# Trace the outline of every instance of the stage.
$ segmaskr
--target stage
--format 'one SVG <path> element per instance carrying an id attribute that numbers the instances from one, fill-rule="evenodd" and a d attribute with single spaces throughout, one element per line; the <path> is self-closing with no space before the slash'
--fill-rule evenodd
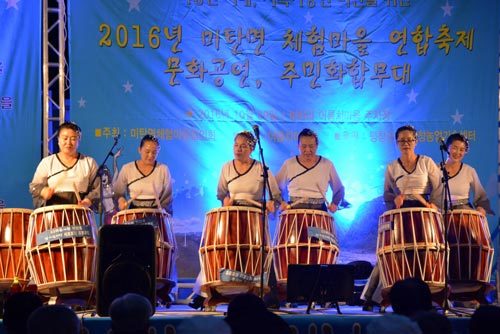
<path id="1" fill-rule="evenodd" d="M 383 315 L 383 313 L 362 311 L 361 306 L 340 305 L 341 314 L 337 314 L 336 308 L 320 309 L 312 309 L 310 314 L 306 314 L 307 305 L 300 305 L 295 308 L 282 308 L 274 313 L 282 317 L 290 326 L 293 334 L 322 333 L 348 334 L 353 333 L 359 334 L 366 333 L 367 326 L 375 318 Z M 151 326 L 155 328 L 155 333 L 178 333 L 177 328 L 182 321 L 189 319 L 200 324 L 196 327 L 205 329 L 199 333 L 210 333 L 203 323 L 207 317 L 218 317 L 222 319 L 225 315 L 227 305 L 219 305 L 214 312 L 196 311 L 186 305 L 174 304 L 170 308 L 158 307 L 151 321 Z M 77 312 L 85 329 L 84 333 L 95 334 L 106 333 L 110 328 L 110 317 L 100 317 L 91 310 L 83 312 Z M 470 315 L 475 310 L 462 308 L 457 310 L 465 313 L 461 316 L 449 312 L 449 318 L 452 324 L 454 334 L 468 334 L 468 326 Z M 5 334 L 3 324 L 0 328 L 0 334 Z M 388 308 L 386 314 L 391 313 L 392 309 Z"/>

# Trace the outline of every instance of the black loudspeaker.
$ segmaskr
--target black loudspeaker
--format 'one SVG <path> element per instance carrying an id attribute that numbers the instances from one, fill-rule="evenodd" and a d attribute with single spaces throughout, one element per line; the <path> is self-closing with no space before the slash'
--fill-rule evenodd
<path id="1" fill-rule="evenodd" d="M 338 302 L 351 300 L 353 295 L 354 287 L 354 266 L 350 265 L 333 264 L 329 265 L 288 265 L 287 293 L 287 301 L 292 302 L 304 302 L 308 304 L 307 313 L 309 313 L 313 302 L 321 304 L 332 303 L 336 306 L 338 313 L 341 313 L 339 307 Z"/>
<path id="2" fill-rule="evenodd" d="M 116 298 L 128 293 L 136 293 L 145 296 L 151 303 L 153 311 L 155 310 L 156 302 L 156 283 L 155 260 L 156 253 L 155 242 L 155 231 L 153 225 L 114 224 L 116 225 L 104 225 L 99 231 L 97 274 L 97 304 L 96 311 L 99 316 L 108 316 L 110 303 Z"/>

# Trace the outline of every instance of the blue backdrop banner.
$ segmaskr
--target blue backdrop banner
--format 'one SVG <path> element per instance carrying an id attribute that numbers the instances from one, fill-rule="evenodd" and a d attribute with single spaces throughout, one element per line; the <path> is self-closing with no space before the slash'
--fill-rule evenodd
<path id="1" fill-rule="evenodd" d="M 418 152 L 440 161 L 439 138 L 457 132 L 465 134 L 472 144 L 465 161 L 475 167 L 496 209 L 497 178 L 498 32 L 498 2 L 399 0 L 326 0 L 322 1 L 252 0 L 237 1 L 197 0 L 174 1 L 109 0 L 105 1 L 70 1 L 71 118 L 82 126 L 84 134 L 81 150 L 101 161 L 113 143 L 112 137 L 121 134 L 120 145 L 125 148 L 118 165 L 138 158 L 139 139 L 148 132 L 159 137 L 162 145 L 159 160 L 169 165 L 174 179 L 174 229 L 182 238 L 181 256 L 193 261 L 182 261 L 181 276 L 197 272 L 197 248 L 206 212 L 220 205 L 215 196 L 221 165 L 232 158 L 232 141 L 236 132 L 259 125 L 267 164 L 275 174 L 285 159 L 298 153 L 297 136 L 301 129 L 309 127 L 318 133 L 320 141 L 318 153 L 333 161 L 346 188 L 346 199 L 352 206 L 334 214 L 340 250 L 339 262 L 361 259 L 374 260 L 378 216 L 385 210 L 381 199 L 385 165 L 399 155 L 394 139 L 395 128 L 410 123 L 418 129 Z M 489 216 L 491 228 L 497 217 Z M 271 235 L 277 224 L 272 220 Z"/>
<path id="2" fill-rule="evenodd" d="M 13 208 L 32 208 L 31 196 L 28 190 L 28 185 L 40 159 L 41 151 L 41 122 L 42 118 L 41 105 L 41 2 L 37 0 L 9 0 L 0 2 L 0 135 L 1 139 L 0 148 L 0 172 L 2 176 L 2 187 L 0 187 L 0 208 L 8 207 Z"/>

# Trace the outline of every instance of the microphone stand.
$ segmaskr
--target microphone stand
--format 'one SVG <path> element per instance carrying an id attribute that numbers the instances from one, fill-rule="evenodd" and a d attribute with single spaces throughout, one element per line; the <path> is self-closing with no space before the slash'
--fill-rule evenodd
<path id="1" fill-rule="evenodd" d="M 109 157 L 114 155 L 113 151 L 117 144 L 118 144 L 118 140 L 120 136 L 119 135 L 112 138 L 114 139 L 114 143 L 108 152 L 103 162 L 99 165 L 98 170 L 92 181 L 89 186 L 90 187 L 93 185 L 97 178 L 98 176 L 100 179 L 100 185 L 99 200 L 98 205 L 99 223 L 99 227 L 101 227 L 103 222 L 103 200 L 104 194 L 103 196 L 102 176 L 104 168 L 106 162 Z"/>
<path id="2" fill-rule="evenodd" d="M 265 258 L 265 254 L 266 220 L 266 202 L 267 204 L 266 195 L 266 186 L 270 190 L 269 183 L 268 167 L 266 166 L 260 139 L 258 128 L 254 130 L 256 135 L 259 151 L 259 156 L 261 163 L 263 167 L 263 178 L 264 184 L 261 198 L 261 215 L 262 219 L 261 232 L 261 243 L 260 247 L 261 261 L 260 289 L 260 298 L 263 299 L 264 295 L 264 272 L 265 264 L 264 266 Z M 271 200 L 272 198 L 272 193 L 270 192 Z"/>
<path id="3" fill-rule="evenodd" d="M 444 288 L 444 299 L 443 314 L 446 315 L 446 313 L 451 312 L 458 316 L 462 316 L 462 313 L 451 309 L 449 305 L 448 295 L 449 293 L 448 281 L 449 250 L 449 242 L 448 238 L 449 222 L 450 221 L 449 216 L 453 212 L 452 205 L 451 194 L 449 186 L 449 175 L 445 167 L 445 151 L 448 155 L 448 152 L 446 146 L 444 143 L 440 145 L 441 159 L 440 168 L 442 172 L 442 182 L 444 186 L 443 190 L 444 234 L 445 247 L 444 274 L 445 283 Z"/>

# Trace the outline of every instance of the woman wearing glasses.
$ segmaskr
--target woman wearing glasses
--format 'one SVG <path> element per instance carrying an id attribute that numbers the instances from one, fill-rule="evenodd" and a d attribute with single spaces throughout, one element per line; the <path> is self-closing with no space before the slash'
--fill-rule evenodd
<path id="1" fill-rule="evenodd" d="M 120 210 L 139 208 L 161 208 L 171 215 L 172 211 L 172 187 L 170 171 L 167 165 L 158 162 L 157 159 L 160 149 L 160 145 L 157 138 L 148 134 L 142 138 L 138 151 L 141 159 L 125 164 L 121 169 L 113 187 L 115 196 L 118 200 L 118 206 Z"/>
<path id="2" fill-rule="evenodd" d="M 59 152 L 51 155 L 42 159 L 37 168 L 30 184 L 30 192 L 32 195 L 35 208 L 49 205 L 68 204 L 76 204 L 87 207 L 95 205 L 99 197 L 100 185 L 99 179 L 95 177 L 97 173 L 98 167 L 96 161 L 90 157 L 78 152 L 78 149 L 81 138 L 81 129 L 77 124 L 70 122 L 66 122 L 61 124 L 58 130 L 58 138 Z"/>
<path id="3" fill-rule="evenodd" d="M 400 154 L 399 158 L 391 162 L 386 168 L 384 186 L 384 200 L 387 210 L 417 207 L 430 208 L 437 209 L 442 190 L 441 179 L 442 174 L 440 169 L 430 157 L 424 155 L 420 155 L 415 152 L 417 144 L 417 131 L 412 125 L 405 125 L 396 130 L 395 137 Z M 379 279 L 379 268 L 376 264 L 363 292 L 362 299 L 366 299 L 362 310 L 372 310 L 374 305 L 374 299 L 378 302 L 382 301 L 380 294 L 382 288 Z"/>
<path id="4" fill-rule="evenodd" d="M 430 157 L 418 154 L 414 151 L 417 145 L 416 130 L 412 125 L 406 125 L 397 129 L 395 136 L 400 153 L 400 157 L 389 164 L 386 169 L 384 187 L 384 199 L 387 210 L 411 207 L 421 207 L 436 208 L 439 203 L 440 192 L 438 191 L 441 185 L 441 171 L 434 161 Z"/>
<path id="5" fill-rule="evenodd" d="M 281 207 L 284 210 L 288 208 L 299 209 L 310 209 L 334 212 L 338 209 L 338 206 L 344 197 L 344 187 L 332 162 L 328 159 L 316 154 L 319 142 L 316 133 L 309 129 L 305 128 L 298 134 L 298 143 L 299 155 L 291 158 L 284 162 L 277 175 L 278 184 L 283 192 L 288 189 L 289 203 L 282 202 Z M 333 194 L 330 203 L 326 200 L 325 196 L 329 186 L 332 188 Z"/>

